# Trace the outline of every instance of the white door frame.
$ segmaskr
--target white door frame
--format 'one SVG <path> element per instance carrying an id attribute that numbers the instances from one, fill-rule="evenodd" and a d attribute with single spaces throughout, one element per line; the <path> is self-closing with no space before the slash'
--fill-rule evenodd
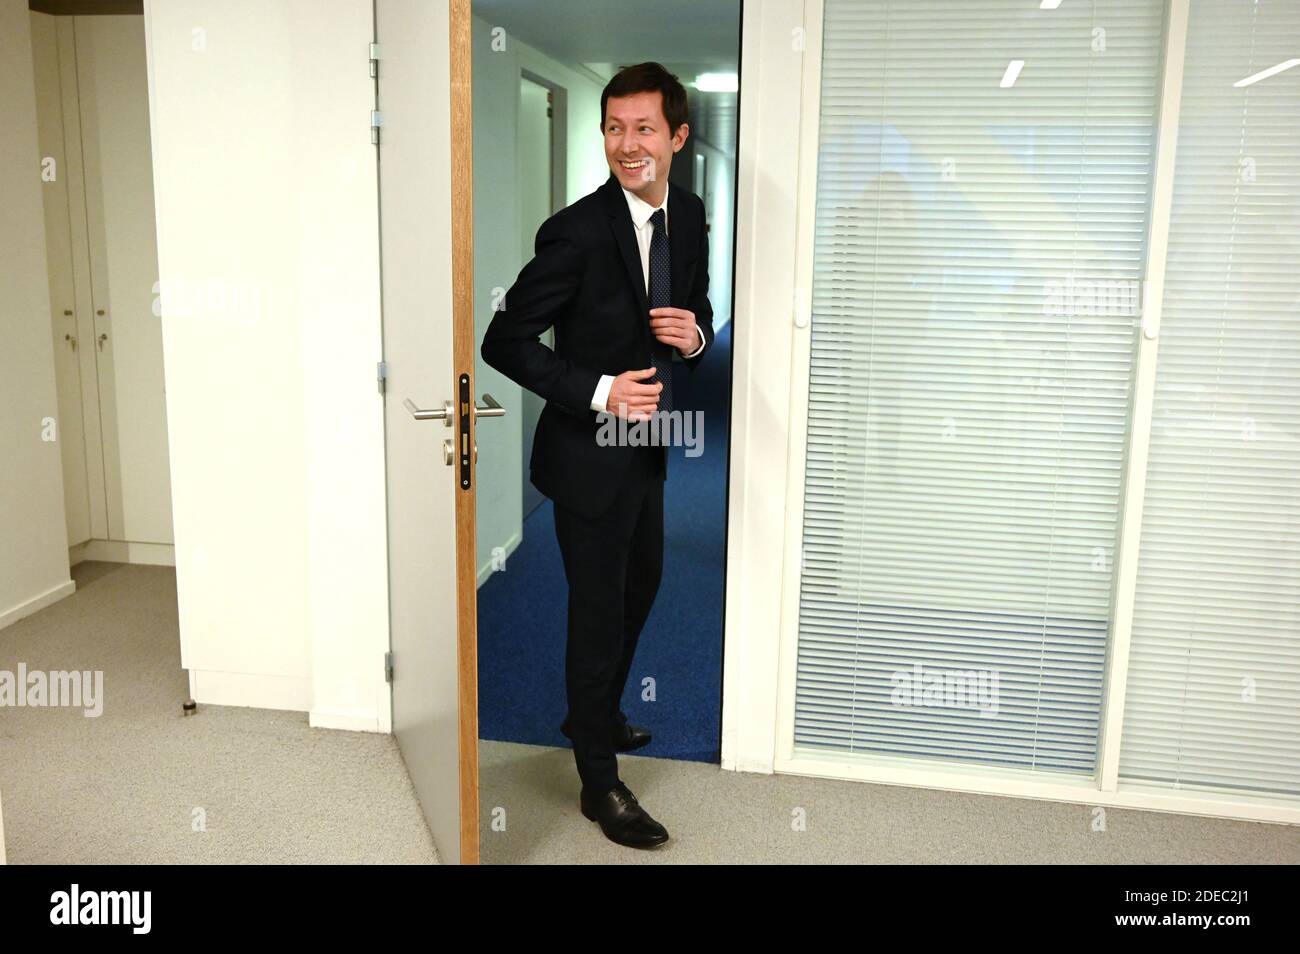
<path id="1" fill-rule="evenodd" d="M 736 208 L 734 315 L 741 316 L 734 336 L 723 669 L 722 768 L 767 773 L 773 772 L 777 741 L 776 710 L 785 522 L 783 513 L 786 476 L 770 463 L 789 459 L 795 286 L 796 220 L 795 187 L 801 110 L 802 50 L 805 46 L 803 0 L 768 0 L 743 5 Z"/>
<path id="2" fill-rule="evenodd" d="M 1300 824 L 1300 804 L 1294 800 L 1131 784 L 1118 779 L 1118 762 L 1155 367 L 1156 338 L 1143 335 L 1136 359 L 1135 408 L 1123 506 L 1124 528 L 1116 566 L 1117 582 L 1098 775 L 1091 779 L 896 758 L 797 753 L 793 744 L 794 675 L 797 635 L 810 334 L 811 282 L 816 185 L 823 0 L 770 0 L 745 6 L 743 21 L 735 313 L 745 317 L 736 336 L 724 655 L 722 767 L 734 770 L 791 774 L 1295 824 Z M 1158 323 L 1173 182 L 1173 165 L 1189 0 L 1169 0 L 1146 289 L 1144 329 Z M 785 470 L 770 466 L 775 459 L 788 462 Z"/>

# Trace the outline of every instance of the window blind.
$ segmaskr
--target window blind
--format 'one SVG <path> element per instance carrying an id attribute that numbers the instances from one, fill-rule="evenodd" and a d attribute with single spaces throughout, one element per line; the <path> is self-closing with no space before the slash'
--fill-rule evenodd
<path id="1" fill-rule="evenodd" d="M 1272 1 L 1194 0 L 1188 27 L 1179 134 L 1120 762 L 1121 777 L 1155 783 L 1292 794 L 1300 791 L 1300 66 L 1239 89 L 1233 83 L 1300 55 L 1300 3 Z"/>
<path id="2" fill-rule="evenodd" d="M 1110 613 L 1112 574 L 1146 239 L 1163 15 L 1160 0 L 1074 0 L 1051 12 L 1020 0 L 826 0 L 824 19 L 794 737 L 797 747 L 1086 774 L 1094 771 Z M 1004 86 L 1012 60 L 1024 61 L 1018 78 Z"/>

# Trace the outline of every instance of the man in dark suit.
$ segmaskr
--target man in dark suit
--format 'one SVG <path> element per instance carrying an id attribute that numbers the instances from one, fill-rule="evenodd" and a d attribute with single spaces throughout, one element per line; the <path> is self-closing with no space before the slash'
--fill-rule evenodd
<path id="1" fill-rule="evenodd" d="M 581 784 L 580 808 L 611 840 L 633 847 L 654 847 L 668 840 L 668 832 L 645 810 L 618 777 L 616 754 L 648 744 L 651 733 L 629 723 L 619 707 L 639 636 L 658 590 L 663 563 L 663 489 L 668 457 L 663 443 L 610 442 L 609 414 L 626 419 L 624 434 L 673 412 L 671 366 L 677 356 L 693 371 L 713 342 L 712 311 L 708 300 L 707 239 L 703 201 L 667 180 L 672 158 L 688 137 L 686 90 L 658 63 L 644 63 L 621 70 L 602 91 L 602 129 L 611 176 L 603 186 L 547 219 L 537 232 L 534 258 L 524 266 L 485 334 L 480 353 L 488 364 L 545 399 L 530 462 L 532 483 L 554 502 L 555 527 L 569 589 L 566 670 L 568 714 L 562 729 L 572 741 Z M 538 339 L 550 327 L 555 328 L 554 351 Z"/>

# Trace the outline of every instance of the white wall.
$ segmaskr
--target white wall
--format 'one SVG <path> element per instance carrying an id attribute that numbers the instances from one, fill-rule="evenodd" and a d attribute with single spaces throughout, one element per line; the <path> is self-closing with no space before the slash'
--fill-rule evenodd
<path id="1" fill-rule="evenodd" d="M 366 58 L 373 27 L 370 0 L 231 0 L 218 5 L 198 0 L 145 1 L 151 113 L 182 656 L 198 701 L 311 711 L 311 724 L 388 731 L 390 709 L 382 662 L 388 646 L 386 544 L 382 406 L 374 378 L 381 353 L 375 156 L 367 125 L 374 95 Z"/>
<path id="2" fill-rule="evenodd" d="M 508 411 L 504 418 L 486 421 L 479 430 L 478 551 L 481 580 L 490 569 L 494 546 L 511 550 L 520 540 L 522 504 L 522 388 L 482 362 L 477 351 L 492 315 L 494 289 L 508 290 L 524 264 L 521 236 L 534 236 L 541 221 L 529 225 L 521 221 L 518 175 L 519 145 L 517 139 L 519 80 L 523 69 L 567 89 L 566 158 L 566 205 L 599 187 L 609 176 L 600 129 L 600 96 L 604 84 L 543 54 L 508 34 L 504 36 L 504 49 L 494 49 L 493 25 L 475 16 L 473 23 L 475 266 L 476 383 L 480 394 L 491 393 Z"/>
<path id="3" fill-rule="evenodd" d="M 5 544 L 0 566 L 0 629 L 73 592 L 69 573 L 60 444 L 42 439 L 43 420 L 58 418 L 46 258 L 40 153 L 38 149 L 30 20 L 26 0 L 0 0 L 0 171 L 0 262 L 0 336 L 0 467 L 0 538 Z"/>

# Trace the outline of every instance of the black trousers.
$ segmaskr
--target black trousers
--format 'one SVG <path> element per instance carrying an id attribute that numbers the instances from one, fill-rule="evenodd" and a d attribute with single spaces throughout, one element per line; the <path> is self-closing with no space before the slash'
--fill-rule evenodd
<path id="1" fill-rule="evenodd" d="M 569 589 L 566 656 L 567 717 L 562 730 L 572 740 L 578 772 L 584 786 L 599 794 L 609 790 L 619 781 L 614 743 L 614 732 L 625 722 L 620 703 L 642 628 L 658 592 L 663 566 L 663 491 L 665 475 L 665 448 L 656 446 L 637 447 L 628 474 L 611 507 L 593 520 L 558 505 L 554 506 L 554 522 Z"/>

